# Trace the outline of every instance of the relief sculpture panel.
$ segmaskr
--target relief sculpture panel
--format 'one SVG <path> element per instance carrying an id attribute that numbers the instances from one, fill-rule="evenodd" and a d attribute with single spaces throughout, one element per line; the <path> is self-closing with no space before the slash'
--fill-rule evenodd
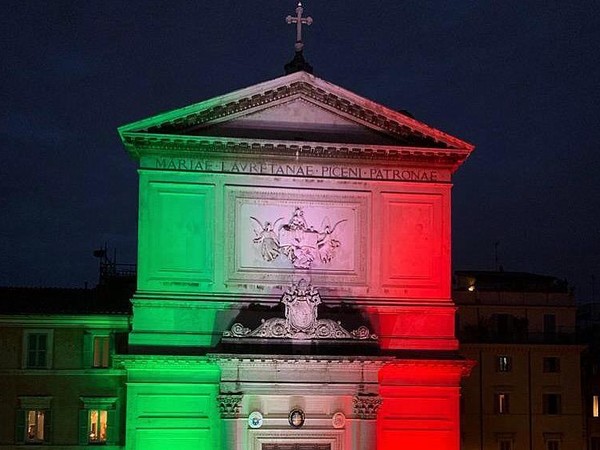
<path id="1" fill-rule="evenodd" d="M 276 260 L 280 255 L 290 261 L 294 268 L 303 269 L 310 269 L 316 259 L 324 264 L 328 264 L 334 259 L 338 248 L 342 246 L 342 242 L 338 238 L 343 230 L 336 231 L 339 225 L 349 220 L 341 219 L 332 225 L 328 215 L 325 215 L 319 228 L 308 224 L 305 218 L 304 207 L 296 206 L 288 221 L 281 224 L 279 223 L 286 218 L 281 217 L 273 222 L 267 220 L 263 223 L 253 215 L 249 217 L 255 222 L 254 227 L 255 237 L 252 242 L 260 245 L 260 252 L 263 259 L 268 262 Z"/>
<path id="2" fill-rule="evenodd" d="M 340 192 L 291 189 L 277 189 L 228 186 L 226 190 L 227 200 L 226 222 L 228 227 L 227 235 L 232 237 L 227 248 L 229 280 L 285 282 L 296 273 L 308 274 L 312 277 L 326 276 L 331 281 L 362 283 L 366 282 L 366 264 L 367 240 L 360 237 L 365 236 L 367 225 L 368 193 L 360 192 L 341 195 Z"/>

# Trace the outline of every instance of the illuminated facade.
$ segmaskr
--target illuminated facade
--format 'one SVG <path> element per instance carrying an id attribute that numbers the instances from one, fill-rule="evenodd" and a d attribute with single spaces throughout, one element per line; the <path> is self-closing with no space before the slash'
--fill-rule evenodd
<path id="1" fill-rule="evenodd" d="M 576 332 L 576 307 L 574 297 L 566 282 L 553 277 L 523 273 L 463 271 L 454 273 L 456 285 L 453 297 L 458 306 L 459 327 L 457 331 L 461 342 L 461 354 L 478 363 L 469 378 L 464 381 L 461 421 L 462 450 L 496 449 L 503 450 L 564 450 L 594 448 L 590 438 L 590 447 L 586 447 L 581 392 L 581 354 L 585 347 L 579 343 Z M 591 397 L 587 401 L 591 411 L 593 406 Z"/>
<path id="2" fill-rule="evenodd" d="M 22 444 L 77 448 L 95 445 L 133 450 L 176 449 L 289 450 L 459 449 L 459 404 L 461 379 L 469 373 L 472 363 L 459 356 L 450 279 L 450 204 L 451 176 L 473 149 L 471 145 L 301 70 L 233 93 L 119 128 L 126 149 L 139 163 L 140 191 L 137 289 L 131 299 L 132 313 L 121 307 L 109 315 L 96 299 L 73 303 L 73 309 L 94 303 L 96 310 L 1 316 L 5 346 L 1 367 L 3 391 L 2 417 L 11 417 L 0 427 L 0 445 L 9 449 Z"/>
<path id="3" fill-rule="evenodd" d="M 268 449 L 382 449 L 400 448 L 454 450 L 459 448 L 459 386 L 472 364 L 458 357 L 450 279 L 450 177 L 472 150 L 473 146 L 301 70 L 227 95 L 121 127 L 119 133 L 129 153 L 139 162 L 140 190 L 138 274 L 128 355 L 116 356 L 116 365 L 127 372 L 126 448 L 130 449 L 187 448 Z"/>

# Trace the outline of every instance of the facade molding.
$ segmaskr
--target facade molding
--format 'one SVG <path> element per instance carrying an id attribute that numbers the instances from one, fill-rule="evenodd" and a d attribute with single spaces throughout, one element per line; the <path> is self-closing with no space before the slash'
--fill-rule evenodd
<path id="1" fill-rule="evenodd" d="M 156 369 L 162 366 L 168 370 L 198 368 L 213 366 L 214 361 L 204 356 L 179 356 L 157 355 L 115 355 L 113 358 L 113 364 L 118 367 L 122 367 L 128 370 L 135 369 Z"/>
<path id="2" fill-rule="evenodd" d="M 340 115 L 372 129 L 385 132 L 400 139 L 410 136 L 417 137 L 430 147 L 463 148 L 469 152 L 473 149 L 473 145 L 427 125 L 402 113 L 393 110 L 312 75 L 302 72 L 298 72 L 224 95 L 190 106 L 162 114 L 120 127 L 119 132 L 130 152 L 128 137 L 136 132 L 161 134 L 186 133 L 203 125 L 222 122 L 292 99 L 301 97 Z"/>
<path id="3" fill-rule="evenodd" d="M 41 327 L 64 328 L 103 329 L 112 329 L 119 328 L 128 331 L 130 323 L 130 315 L 62 315 L 58 314 L 52 315 L 45 314 L 43 315 L 0 315 L 0 324 L 7 327 Z"/>
<path id="4" fill-rule="evenodd" d="M 201 153 L 206 157 L 241 155 L 260 158 L 271 157 L 281 159 L 309 158 L 338 160 L 340 159 L 362 161 L 369 164 L 374 161 L 395 163 L 402 162 L 434 164 L 451 169 L 457 168 L 470 154 L 470 150 L 462 148 L 458 149 L 430 148 L 396 146 L 317 142 L 285 143 L 276 140 L 174 135 L 142 133 L 130 133 L 123 136 L 125 145 L 138 159 L 146 155 L 161 156 L 165 151 L 174 156 Z"/>
<path id="5" fill-rule="evenodd" d="M 0 369 L 0 376 L 17 376 L 21 377 L 34 376 L 82 376 L 91 377 L 122 376 L 126 374 L 125 370 L 120 369 L 106 368 L 82 369 L 45 369 L 41 368 L 39 369 Z"/>
<path id="6" fill-rule="evenodd" d="M 581 352 L 587 348 L 587 345 L 581 344 L 546 344 L 523 342 L 517 343 L 461 343 L 460 345 L 461 351 L 477 350 L 481 349 L 503 351 L 504 348 L 508 351 L 516 353 L 526 353 L 532 351 L 549 351 L 557 353 L 565 353 L 572 354 L 574 350 Z"/>

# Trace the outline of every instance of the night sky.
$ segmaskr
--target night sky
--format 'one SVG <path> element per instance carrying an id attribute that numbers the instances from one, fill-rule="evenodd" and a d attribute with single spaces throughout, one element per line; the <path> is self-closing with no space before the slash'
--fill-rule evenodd
<path id="1" fill-rule="evenodd" d="M 453 196 L 453 268 L 494 270 L 496 241 L 499 261 L 505 270 L 541 273 L 568 279 L 575 287 L 580 301 L 591 300 L 593 277 L 596 273 L 596 298 L 600 289 L 600 148 L 600 1 L 510 0 L 506 1 L 426 0 L 306 0 L 303 6 L 315 21 L 305 32 L 305 55 L 319 77 L 392 108 L 409 110 L 417 119 L 476 145 L 475 151 L 455 176 Z M 284 16 L 294 13 L 295 3 L 287 0 L 239 1 L 20 1 L 4 2 L 0 26 L 0 130 L 2 153 L 0 172 L 0 285 L 81 286 L 97 282 L 97 262 L 91 252 L 105 243 L 118 250 L 118 262 L 135 262 L 137 223 L 137 174 L 118 137 L 116 127 L 283 75 L 283 65 L 292 58 L 295 28 L 285 23 Z"/>

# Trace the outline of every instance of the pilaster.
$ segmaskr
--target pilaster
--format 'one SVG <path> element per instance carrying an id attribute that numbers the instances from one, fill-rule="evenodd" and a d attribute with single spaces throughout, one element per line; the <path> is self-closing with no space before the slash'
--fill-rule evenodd
<path id="1" fill-rule="evenodd" d="M 462 377 L 468 376 L 473 365 L 471 361 L 457 360 L 410 360 L 406 359 L 387 364 L 379 370 L 379 393 L 382 399 L 377 418 L 377 450 L 390 450 L 402 448 L 409 448 L 413 450 L 459 450 L 460 437 L 459 414 L 460 382 Z"/>

